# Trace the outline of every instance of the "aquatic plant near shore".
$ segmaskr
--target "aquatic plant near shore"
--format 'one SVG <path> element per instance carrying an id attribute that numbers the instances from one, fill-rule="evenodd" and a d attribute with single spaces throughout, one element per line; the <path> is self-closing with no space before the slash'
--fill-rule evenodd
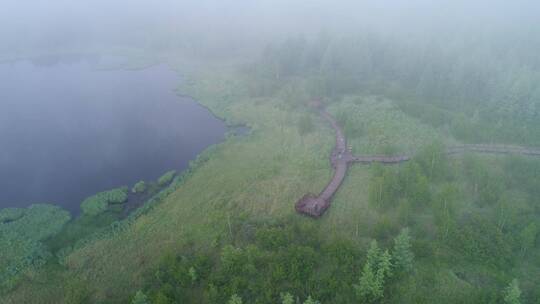
<path id="1" fill-rule="evenodd" d="M 44 264 L 50 253 L 43 243 L 44 240 L 58 233 L 62 228 L 71 218 L 69 212 L 57 206 L 45 204 L 36 204 L 26 208 L 8 208 L 0 210 L 0 249 L 0 289 L 9 288 L 14 285 L 22 272 L 31 269 L 35 269 Z"/>
<path id="2" fill-rule="evenodd" d="M 173 179 L 176 174 L 176 172 L 175 170 L 171 170 L 167 172 L 158 179 L 158 185 L 161 186 L 165 186 L 169 184 Z"/>
<path id="3" fill-rule="evenodd" d="M 128 197 L 128 187 L 120 187 L 112 190 L 101 192 L 85 199 L 81 204 L 81 208 L 82 212 L 86 215 L 94 216 L 99 214 L 107 210 L 111 204 L 120 204 L 126 202 Z"/>
<path id="4" fill-rule="evenodd" d="M 143 181 L 139 181 L 133 186 L 132 191 L 134 193 L 142 193 L 146 191 L 147 187 L 145 182 Z"/>
<path id="5" fill-rule="evenodd" d="M 72 245 L 63 248 L 56 253 L 56 257 L 61 265 L 67 265 L 69 256 L 73 251 L 81 248 L 90 243 L 99 239 L 105 239 L 123 232 L 127 230 L 134 221 L 141 216 L 148 213 L 158 205 L 165 200 L 165 198 L 182 186 L 187 179 L 193 175 L 196 170 L 208 161 L 215 152 L 217 146 L 213 145 L 208 148 L 196 157 L 197 158 L 189 163 L 189 167 L 176 176 L 167 187 L 164 188 L 154 195 L 143 205 L 132 212 L 124 219 L 113 222 L 107 228 L 80 239 Z"/>
<path id="6" fill-rule="evenodd" d="M 6 208 L 0 210 L 0 224 L 8 223 L 16 220 L 20 218 L 24 215 L 24 209 L 20 208 Z"/>

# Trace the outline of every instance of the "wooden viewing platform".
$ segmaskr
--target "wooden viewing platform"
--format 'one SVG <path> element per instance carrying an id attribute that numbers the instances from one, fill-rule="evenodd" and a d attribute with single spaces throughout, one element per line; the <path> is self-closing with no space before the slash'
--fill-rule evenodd
<path id="1" fill-rule="evenodd" d="M 344 181 L 348 167 L 353 163 L 371 164 L 371 163 L 394 164 L 405 162 L 410 160 L 412 156 L 406 155 L 387 156 L 383 155 L 366 155 L 354 156 L 347 148 L 346 138 L 342 129 L 331 115 L 321 108 L 320 115 L 330 123 L 336 134 L 336 141 L 335 146 L 330 156 L 330 162 L 334 171 L 333 177 L 319 195 L 307 194 L 302 197 L 295 205 L 296 212 L 317 218 L 323 215 L 330 205 L 332 198 Z M 471 144 L 465 144 L 451 147 L 446 150 L 447 155 L 453 155 L 471 152 L 497 154 L 514 154 L 521 155 L 540 156 L 540 149 L 509 145 Z"/>

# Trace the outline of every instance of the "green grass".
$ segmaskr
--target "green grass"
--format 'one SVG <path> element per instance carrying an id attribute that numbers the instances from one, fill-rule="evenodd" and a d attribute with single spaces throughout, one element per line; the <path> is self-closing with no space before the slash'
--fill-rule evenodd
<path id="1" fill-rule="evenodd" d="M 382 154 L 409 153 L 413 154 L 423 147 L 437 141 L 452 144 L 457 142 L 452 137 L 437 130 L 402 112 L 391 100 L 366 96 L 349 96 L 338 102 L 331 103 L 329 110 L 340 122 L 344 129 L 354 153 L 359 154 Z"/>

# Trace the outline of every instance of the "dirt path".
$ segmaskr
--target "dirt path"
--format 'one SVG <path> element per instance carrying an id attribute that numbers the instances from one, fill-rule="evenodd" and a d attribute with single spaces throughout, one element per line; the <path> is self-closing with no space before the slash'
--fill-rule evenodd
<path id="1" fill-rule="evenodd" d="M 320 110 L 321 116 L 327 120 L 335 131 L 336 135 L 336 144 L 330 156 L 330 161 L 334 171 L 333 177 L 319 195 L 306 194 L 294 205 L 297 212 L 317 218 L 323 215 L 330 205 L 332 198 L 342 184 L 344 180 L 349 166 L 354 163 L 359 163 L 368 164 L 372 163 L 397 164 L 410 160 L 412 156 L 406 155 L 389 156 L 381 155 L 363 155 L 355 156 L 348 150 L 347 145 L 346 138 L 342 129 L 331 115 L 324 110 Z M 540 149 L 509 145 L 466 144 L 464 145 L 449 147 L 446 152 L 449 156 L 468 152 L 498 154 L 510 154 L 536 156 L 540 156 Z"/>

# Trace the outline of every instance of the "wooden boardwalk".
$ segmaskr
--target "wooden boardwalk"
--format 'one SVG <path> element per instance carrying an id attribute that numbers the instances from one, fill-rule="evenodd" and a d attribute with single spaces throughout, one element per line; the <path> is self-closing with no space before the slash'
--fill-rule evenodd
<path id="1" fill-rule="evenodd" d="M 320 111 L 322 117 L 329 121 L 336 134 L 336 143 L 330 157 L 331 164 L 334 169 L 334 173 L 333 177 L 323 191 L 317 196 L 311 194 L 307 194 L 296 203 L 296 211 L 314 217 L 320 217 L 330 205 L 333 196 L 342 183 L 347 173 L 348 166 L 354 158 L 347 149 L 346 139 L 343 131 L 332 116 L 324 110 Z"/>
<path id="2" fill-rule="evenodd" d="M 477 153 L 500 154 L 525 155 L 528 156 L 540 156 L 540 149 L 531 148 L 519 146 L 507 145 L 479 144 L 466 144 L 447 148 L 446 153 L 448 155 L 454 155 L 472 152 Z M 380 163 L 393 164 L 401 163 L 410 160 L 412 156 L 406 155 L 389 156 L 379 155 L 373 155 L 369 156 L 352 156 L 352 162 L 366 163 L 372 163 L 376 162 Z"/>
<path id="3" fill-rule="evenodd" d="M 302 197 L 295 205 L 296 211 L 303 214 L 317 218 L 323 215 L 330 205 L 332 198 L 344 181 L 348 167 L 353 163 L 371 164 L 371 163 L 394 164 L 405 162 L 410 160 L 412 156 L 406 155 L 387 156 L 383 155 L 366 155 L 354 156 L 347 148 L 346 138 L 342 129 L 331 115 L 324 110 L 320 110 L 321 116 L 327 120 L 335 131 L 336 135 L 336 141 L 335 146 L 330 156 L 330 162 L 334 171 L 333 177 L 319 195 L 307 194 Z M 446 152 L 449 155 L 463 154 L 468 152 L 498 154 L 511 154 L 535 156 L 540 156 L 540 149 L 509 145 L 469 144 L 449 147 Z"/>

